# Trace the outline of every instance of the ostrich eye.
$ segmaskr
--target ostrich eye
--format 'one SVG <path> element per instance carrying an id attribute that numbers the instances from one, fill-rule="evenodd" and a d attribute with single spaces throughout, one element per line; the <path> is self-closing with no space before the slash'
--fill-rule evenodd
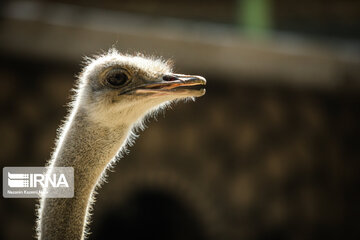
<path id="1" fill-rule="evenodd" d="M 122 71 L 116 70 L 109 72 L 106 78 L 107 83 L 111 86 L 114 87 L 119 87 L 126 83 L 128 79 L 128 75 Z"/>

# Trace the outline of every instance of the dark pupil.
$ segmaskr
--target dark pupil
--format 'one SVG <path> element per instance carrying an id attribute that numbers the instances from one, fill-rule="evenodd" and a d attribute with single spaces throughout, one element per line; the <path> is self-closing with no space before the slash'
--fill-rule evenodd
<path id="1" fill-rule="evenodd" d="M 115 86 L 119 86 L 125 83 L 127 79 L 127 75 L 123 73 L 117 73 L 115 74 L 114 74 L 108 77 L 108 81 L 111 85 Z"/>

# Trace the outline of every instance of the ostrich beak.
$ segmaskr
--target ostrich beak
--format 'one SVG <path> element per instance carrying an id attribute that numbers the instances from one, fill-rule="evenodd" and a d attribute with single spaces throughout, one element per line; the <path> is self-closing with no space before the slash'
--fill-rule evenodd
<path id="1" fill-rule="evenodd" d="M 141 94 L 141 93 L 150 94 L 152 93 L 158 95 L 173 95 L 190 96 L 199 97 L 204 95 L 206 91 L 205 90 L 204 85 L 206 85 L 206 80 L 204 77 L 193 75 L 188 75 L 178 74 L 170 73 L 172 74 L 167 74 L 163 76 L 155 82 L 148 83 L 137 89 L 135 92 Z"/>

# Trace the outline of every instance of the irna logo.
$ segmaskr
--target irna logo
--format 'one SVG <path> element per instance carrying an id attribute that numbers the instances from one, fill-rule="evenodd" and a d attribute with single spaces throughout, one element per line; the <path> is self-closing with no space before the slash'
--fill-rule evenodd
<path id="1" fill-rule="evenodd" d="M 3 167 L 3 197 L 8 198 L 37 198 L 45 193 L 47 197 L 54 198 L 72 198 L 74 195 L 74 169 L 71 167 L 52 167 L 50 170 L 46 167 Z"/>
<path id="2" fill-rule="evenodd" d="M 50 175 L 44 174 L 26 174 L 12 173 L 8 172 L 8 186 L 12 188 L 24 188 L 28 187 L 32 188 L 36 188 L 39 186 L 43 187 L 42 188 L 51 186 L 56 188 L 61 187 L 69 187 L 69 185 L 64 174 L 58 174 L 54 173 Z"/>

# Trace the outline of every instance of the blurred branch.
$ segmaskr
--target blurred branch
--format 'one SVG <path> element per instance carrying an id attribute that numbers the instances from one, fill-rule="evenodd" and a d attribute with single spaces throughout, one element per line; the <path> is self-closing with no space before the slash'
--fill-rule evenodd
<path id="1" fill-rule="evenodd" d="M 227 25 L 188 21 L 170 18 L 152 17 L 121 12 L 82 7 L 55 3 L 21 2 L 9 2 L 3 9 L 2 16 L 0 43 L 2 52 L 24 56 L 41 57 L 46 59 L 63 60 L 77 63 L 82 56 L 96 53 L 98 49 L 106 49 L 114 45 L 121 51 L 138 51 L 173 58 L 181 69 L 207 75 L 209 74 L 246 82 L 249 78 L 256 79 L 262 82 L 268 81 L 290 85 L 329 88 L 337 87 L 345 79 L 354 79 L 357 85 L 360 80 L 360 51 L 357 43 L 345 42 L 319 42 L 294 36 L 275 34 L 263 41 L 254 41 L 239 34 L 235 27 L 231 27 Z"/>
<path id="2" fill-rule="evenodd" d="M 269 33 L 272 20 L 271 7 L 272 1 L 268 0 L 237 0 L 237 20 L 239 25 L 243 25 L 245 32 L 251 36 L 260 37 L 268 35 Z"/>

